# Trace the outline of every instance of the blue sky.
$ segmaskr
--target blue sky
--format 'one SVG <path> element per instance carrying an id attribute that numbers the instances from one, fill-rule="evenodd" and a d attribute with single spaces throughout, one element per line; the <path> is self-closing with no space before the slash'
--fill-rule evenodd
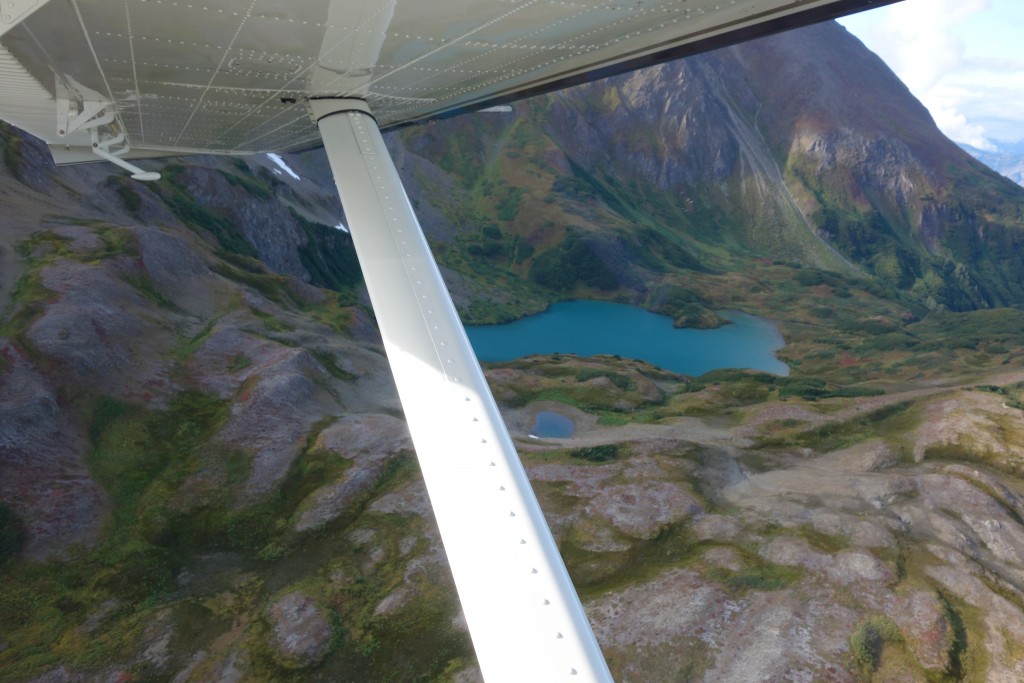
<path id="1" fill-rule="evenodd" d="M 904 0 L 895 4 L 842 19 L 841 23 L 884 60 L 931 112 L 939 127 L 952 139 L 990 150 L 994 141 L 1014 142 L 1024 139 L 1024 0 Z"/>

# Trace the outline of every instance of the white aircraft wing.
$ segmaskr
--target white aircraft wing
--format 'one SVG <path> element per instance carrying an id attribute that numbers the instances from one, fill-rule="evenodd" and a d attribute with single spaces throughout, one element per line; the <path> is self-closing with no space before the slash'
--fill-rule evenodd
<path id="1" fill-rule="evenodd" d="M 0 20 L 0 85 L 5 89 L 0 116 L 51 144 L 59 163 L 92 160 L 90 134 L 81 128 L 59 134 L 58 114 L 65 101 L 78 113 L 86 100 L 109 102 L 131 157 L 157 154 L 285 152 L 320 146 L 319 132 L 307 113 L 307 98 L 352 97 L 367 101 L 381 129 L 501 102 L 630 69 L 707 48 L 889 2 L 883 0 L 188 0 L 4 0 Z"/>
<path id="2" fill-rule="evenodd" d="M 128 159 L 195 153 L 242 154 L 291 151 L 324 145 L 334 173 L 482 671 L 489 682 L 610 681 L 611 676 L 533 492 L 379 133 L 384 129 L 479 108 L 881 4 L 893 0 L 1 0 L 0 5 L 0 118 L 47 141 L 58 164 L 106 160 L 147 181 L 160 177 L 133 164 Z"/>

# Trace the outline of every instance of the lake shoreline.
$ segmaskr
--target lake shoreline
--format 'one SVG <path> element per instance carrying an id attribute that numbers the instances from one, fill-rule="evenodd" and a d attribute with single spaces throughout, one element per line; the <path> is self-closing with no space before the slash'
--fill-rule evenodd
<path id="1" fill-rule="evenodd" d="M 573 300 L 553 303 L 544 312 L 502 325 L 467 326 L 466 330 L 480 360 L 486 362 L 507 362 L 533 355 L 573 355 L 584 357 L 604 355 L 638 359 L 677 374 L 698 376 L 715 369 L 752 369 L 782 376 L 789 376 L 789 366 L 777 358 L 776 353 L 786 345 L 776 321 L 751 315 L 739 310 L 722 310 L 715 313 L 730 324 L 712 328 L 676 327 L 673 318 L 637 306 L 594 300 Z"/>
<path id="2" fill-rule="evenodd" d="M 463 323 L 465 327 L 490 327 L 511 324 L 530 317 L 546 313 L 555 305 L 585 301 L 603 302 L 628 306 L 642 309 L 652 314 L 672 318 L 675 329 L 717 329 L 733 323 L 720 315 L 723 311 L 710 311 L 715 317 L 713 321 L 708 324 L 689 325 L 685 323 L 686 318 L 682 315 L 670 310 L 660 310 L 649 307 L 641 303 L 634 303 L 628 300 L 610 299 L 594 299 L 572 298 L 570 299 L 561 299 L 549 302 L 542 308 L 529 310 L 525 309 L 520 314 L 504 319 L 489 322 Z M 729 308 L 750 316 L 761 317 L 756 314 Z"/>

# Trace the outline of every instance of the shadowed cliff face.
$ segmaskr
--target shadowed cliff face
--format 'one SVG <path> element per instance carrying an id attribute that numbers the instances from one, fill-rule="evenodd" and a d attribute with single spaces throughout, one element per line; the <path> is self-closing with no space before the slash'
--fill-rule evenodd
<path id="1" fill-rule="evenodd" d="M 558 96 L 542 126 L 577 166 L 591 170 L 598 179 L 626 187 L 645 186 L 641 194 L 655 192 L 677 199 L 694 215 L 691 226 L 679 226 L 679 233 L 706 245 L 728 244 L 766 256 L 797 258 L 807 264 L 848 273 L 855 270 L 814 237 L 788 190 L 780 169 L 757 125 L 758 104 L 748 87 L 728 87 L 722 77 L 730 75 L 716 56 L 701 56 L 588 86 Z"/>
<path id="2" fill-rule="evenodd" d="M 857 40 L 834 24 L 735 47 L 727 51 L 745 70 L 748 83 L 763 106 L 764 135 L 786 169 L 788 182 L 796 194 L 810 193 L 805 210 L 826 238 L 877 276 L 956 309 L 1005 304 L 1019 300 L 1021 293 L 1012 273 L 1022 266 L 1020 195 L 1008 180 L 971 159 L 937 130 L 928 114 L 879 59 L 865 52 Z M 873 220 L 876 227 L 868 232 L 863 226 Z"/>

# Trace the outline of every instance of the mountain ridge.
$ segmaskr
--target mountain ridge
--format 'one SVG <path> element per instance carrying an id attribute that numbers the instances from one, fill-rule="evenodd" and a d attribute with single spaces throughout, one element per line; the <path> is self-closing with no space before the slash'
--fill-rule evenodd
<path id="1" fill-rule="evenodd" d="M 694 260 L 714 266 L 724 249 L 773 258 L 786 258 L 846 274 L 859 272 L 894 288 L 917 305 L 963 310 L 1016 303 L 1023 293 L 1015 275 L 1022 261 L 1020 191 L 966 155 L 940 133 L 925 109 L 881 62 L 838 25 L 830 24 L 661 66 L 518 105 L 515 114 L 480 124 L 467 119 L 437 122 L 402 134 L 406 152 L 432 154 L 443 172 L 460 180 L 470 194 L 446 197 L 448 225 L 457 225 L 476 211 L 501 215 L 497 202 L 472 193 L 481 183 L 489 193 L 488 166 L 475 161 L 469 166 L 443 141 L 468 139 L 506 119 L 512 139 L 490 129 L 480 144 L 506 146 L 513 159 L 488 157 L 503 179 L 516 178 L 515 205 L 531 211 L 523 222 L 508 221 L 515 236 L 544 251 L 566 236 L 568 224 L 596 243 L 598 234 L 629 230 L 645 221 Z M 825 67 L 799 55 L 830 54 L 833 83 L 824 83 L 819 73 Z M 493 220 L 484 216 L 470 220 L 466 228 Z M 545 222 L 550 224 L 542 236 L 535 225 Z M 528 271 L 532 254 L 518 270 Z"/>

